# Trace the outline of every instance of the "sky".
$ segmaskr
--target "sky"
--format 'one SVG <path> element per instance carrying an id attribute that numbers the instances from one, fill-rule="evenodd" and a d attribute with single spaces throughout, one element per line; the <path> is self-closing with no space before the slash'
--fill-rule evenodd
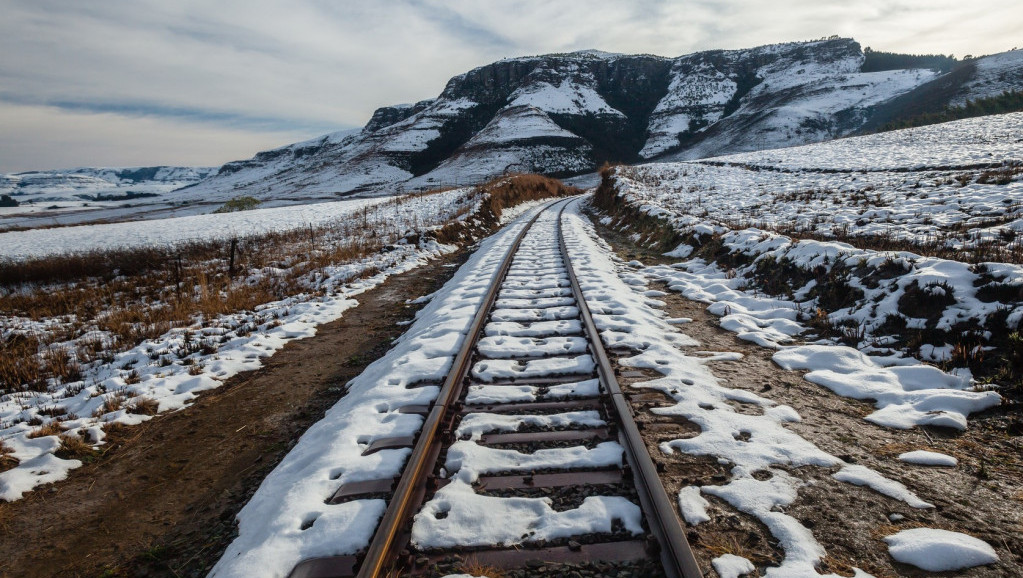
<path id="1" fill-rule="evenodd" d="M 983 55 L 1023 46 L 1023 3 L 1012 0 L 605 0 L 107 0 L 0 0 L 0 173 L 85 166 L 216 165 L 274 147 L 364 125 L 377 107 L 437 97 L 450 77 L 502 58 L 589 49 L 676 56 L 707 49 L 730 49 L 838 35 L 857 39 L 864 47 L 899 52 Z"/>

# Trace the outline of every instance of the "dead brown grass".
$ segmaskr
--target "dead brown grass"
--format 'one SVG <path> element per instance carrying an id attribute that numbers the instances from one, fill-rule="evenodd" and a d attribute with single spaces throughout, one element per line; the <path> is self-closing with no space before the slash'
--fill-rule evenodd
<path id="1" fill-rule="evenodd" d="M 35 337 L 15 334 L 0 342 L 0 391 L 9 391 L 26 384 L 28 389 L 38 389 L 43 382 L 41 366 L 38 359 L 39 343 Z"/>
<path id="2" fill-rule="evenodd" d="M 940 527 L 934 525 L 933 521 L 926 523 L 906 519 L 902 521 L 897 525 L 891 524 L 883 524 L 871 529 L 871 537 L 877 540 L 883 540 L 884 537 L 892 535 L 904 530 L 925 527 Z M 948 528 L 940 528 L 943 529 L 950 529 Z"/>
<path id="3" fill-rule="evenodd" d="M 86 459 L 95 455 L 95 450 L 79 436 L 65 435 L 60 435 L 60 448 L 53 454 L 62 459 Z"/>
<path id="4" fill-rule="evenodd" d="M 459 243 L 467 241 L 477 235 L 483 230 L 490 231 L 498 222 L 504 209 L 529 201 L 580 194 L 580 189 L 566 186 L 559 180 L 532 174 L 527 175 L 517 174 L 498 178 L 476 188 L 473 194 L 482 197 L 482 203 L 477 213 L 470 222 L 453 222 L 437 231 L 434 236 L 440 243 Z"/>
<path id="5" fill-rule="evenodd" d="M 128 404 L 127 408 L 130 413 L 141 415 L 156 415 L 158 411 L 159 402 L 151 398 L 141 396 L 135 398 Z"/>
<path id="6" fill-rule="evenodd" d="M 738 533 L 724 531 L 700 532 L 695 546 L 711 553 L 715 558 L 727 554 L 731 554 L 745 558 L 757 565 L 771 564 L 777 562 L 764 552 L 749 547 L 745 539 L 740 539 Z"/>
<path id="7" fill-rule="evenodd" d="M 465 574 L 476 577 L 497 578 L 505 578 L 506 574 L 502 569 L 492 566 L 483 564 L 477 560 L 474 556 L 469 556 L 463 563 L 460 570 Z"/>
<path id="8" fill-rule="evenodd" d="M 129 397 L 127 393 L 123 391 L 119 391 L 113 393 L 105 394 L 104 403 L 93 412 L 93 417 L 100 417 L 106 414 L 120 410 L 126 405 L 126 401 Z"/>
<path id="9" fill-rule="evenodd" d="M 59 435 L 63 433 L 64 429 L 59 421 L 52 421 L 51 422 L 27 434 L 26 437 L 32 439 L 46 436 Z"/>
<path id="10" fill-rule="evenodd" d="M 9 448 L 0 442 L 0 473 L 11 469 L 17 466 L 20 461 L 12 456 L 13 450 Z"/>

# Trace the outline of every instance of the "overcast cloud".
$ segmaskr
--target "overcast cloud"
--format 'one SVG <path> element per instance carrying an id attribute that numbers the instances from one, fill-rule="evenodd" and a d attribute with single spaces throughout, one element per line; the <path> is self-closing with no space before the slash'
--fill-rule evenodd
<path id="1" fill-rule="evenodd" d="M 434 98 L 452 76 L 500 58 L 595 48 L 608 51 L 673 56 L 713 48 L 738 48 L 833 35 L 848 36 L 877 49 L 917 53 L 988 54 L 1023 45 L 1023 4 L 1001 0 L 771 0 L 427 0 L 355 1 L 307 0 L 102 0 L 0 0 L 0 172 L 79 166 L 119 166 L 157 164 L 215 165 L 268 148 L 364 124 L 377 106 Z"/>

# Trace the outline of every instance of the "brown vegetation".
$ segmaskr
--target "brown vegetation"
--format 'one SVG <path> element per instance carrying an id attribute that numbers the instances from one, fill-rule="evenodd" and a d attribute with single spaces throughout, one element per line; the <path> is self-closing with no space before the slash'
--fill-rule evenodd
<path id="1" fill-rule="evenodd" d="M 3 472 L 13 468 L 18 465 L 19 461 L 11 455 L 14 451 L 1 443 L 0 444 L 0 472 Z"/>
<path id="2" fill-rule="evenodd" d="M 477 188 L 446 223 L 411 223 L 416 232 L 410 233 L 388 218 L 387 210 L 441 191 L 399 197 L 322 226 L 267 233 L 223 241 L 203 241 L 162 248 L 146 247 L 88 252 L 18 261 L 0 259 L 0 315 L 39 321 L 55 321 L 44 334 L 15 333 L 0 342 L 0 392 L 40 390 L 81 380 L 83 367 L 97 360 L 110 363 L 115 353 L 127 350 L 176 328 L 191 325 L 198 316 L 208 319 L 229 313 L 254 310 L 257 306 L 300 293 L 317 294 L 311 288 L 325 267 L 358 261 L 402 239 L 415 243 L 423 233 L 445 243 L 466 242 L 493 231 L 503 209 L 525 201 L 578 192 L 553 179 L 532 175 L 517 175 L 498 179 Z M 214 353 L 218 344 L 211 340 L 189 342 L 177 356 L 183 359 L 195 352 Z M 477 200 L 482 203 L 473 217 L 461 220 Z M 137 372 L 124 374 L 126 383 L 137 382 Z M 365 277 L 379 272 L 371 265 L 358 276 Z"/>

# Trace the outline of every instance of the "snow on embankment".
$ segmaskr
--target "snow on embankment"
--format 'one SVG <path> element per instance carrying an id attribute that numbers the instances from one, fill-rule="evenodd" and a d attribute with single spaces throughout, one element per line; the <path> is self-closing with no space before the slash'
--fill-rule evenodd
<path id="1" fill-rule="evenodd" d="M 926 528 L 914 528 L 899 532 L 883 539 L 887 542 L 891 556 L 900 562 L 933 572 L 953 571 L 997 562 L 999 558 L 993 548 L 986 542 L 965 534 L 938 529 Z"/>
<path id="2" fill-rule="evenodd" d="M 819 483 L 806 481 L 823 468 L 834 481 L 862 486 L 916 509 L 927 510 L 934 507 L 908 487 L 865 466 L 848 462 L 818 447 L 785 425 L 803 420 L 795 409 L 747 390 L 730 387 L 714 375 L 708 363 L 720 359 L 735 359 L 738 353 L 718 352 L 712 357 L 693 357 L 682 348 L 700 345 L 682 333 L 657 309 L 664 304 L 649 296 L 647 268 L 636 272 L 619 264 L 575 205 L 566 210 L 565 232 L 566 243 L 584 294 L 606 346 L 634 352 L 617 359 L 622 366 L 653 371 L 661 376 L 648 381 L 633 383 L 629 387 L 655 390 L 674 400 L 674 404 L 652 409 L 655 413 L 676 416 L 697 425 L 700 431 L 693 437 L 663 441 L 660 445 L 662 452 L 706 456 L 730 467 L 730 480 L 722 484 L 683 487 L 678 494 L 679 507 L 688 524 L 698 525 L 710 519 L 704 495 L 713 496 L 758 519 L 770 531 L 784 555 L 779 565 L 766 568 L 765 577 L 820 576 L 819 568 L 827 553 L 810 528 L 785 510 L 799 499 L 801 488 Z M 750 571 L 751 562 L 731 554 L 712 561 L 719 571 L 733 569 L 733 576 Z M 757 411 L 739 411 L 738 404 Z M 867 575 L 856 569 L 856 576 Z"/>
<path id="3" fill-rule="evenodd" d="M 399 474 L 409 449 L 383 450 L 363 457 L 365 446 L 378 438 L 414 435 L 422 425 L 422 416 L 398 412 L 405 405 L 429 404 L 439 392 L 438 386 L 408 387 L 413 383 L 441 381 L 451 365 L 490 283 L 514 237 L 526 222 L 528 214 L 485 241 L 474 255 L 417 315 L 417 320 L 396 343 L 394 348 L 347 384 L 348 393 L 300 438 L 299 442 L 263 483 L 238 516 L 240 533 L 211 572 L 210 577 L 249 576 L 284 577 L 303 558 L 354 553 L 367 545 L 386 505 L 383 499 L 356 500 L 335 506 L 324 503 L 343 484 L 367 480 L 392 478 Z"/>
<path id="4" fill-rule="evenodd" d="M 605 221 L 634 231 L 634 240 L 670 242 L 671 255 L 688 259 L 668 267 L 650 268 L 646 272 L 693 299 L 711 303 L 710 312 L 723 316 L 722 326 L 762 345 L 779 348 L 806 330 L 882 357 L 857 357 L 858 352 L 836 353 L 828 375 L 808 360 L 814 352 L 779 353 L 778 361 L 787 367 L 813 370 L 807 378 L 848 396 L 877 399 L 876 421 L 899 428 L 918 423 L 964 428 L 966 415 L 998 403 L 996 394 L 969 392 L 971 373 L 965 369 L 939 380 L 910 377 L 915 370 L 889 367 L 913 362 L 902 354 L 994 374 L 1000 356 L 984 353 L 994 347 L 1002 354 L 1016 346 L 1023 311 L 1023 266 L 983 259 L 1020 257 L 1015 229 L 1022 229 L 1023 186 L 1017 148 L 1004 149 L 1000 140 L 1023 127 L 1023 113 L 936 125 L 924 133 L 907 131 L 798 148 L 740 155 L 744 161 L 764 163 L 766 167 L 685 163 L 617 169 L 609 174 L 595 202 L 611 214 Z M 947 183 L 938 172 L 888 164 L 889 169 L 870 173 L 807 169 L 813 155 L 853 170 L 853 151 L 862 151 L 867 163 L 884 158 L 886 143 L 902 143 L 905 158 L 936 159 L 966 168 L 981 155 L 1002 169 L 960 168 Z M 928 236 L 932 241 L 919 247 L 940 256 L 859 248 L 855 244 L 912 248 Z M 921 400 L 921 389 L 937 385 L 947 398 L 939 408 Z M 822 240 L 798 239 L 768 229 L 811 233 Z M 883 232 L 894 228 L 909 231 L 899 240 Z M 866 387 L 861 380 L 869 375 L 879 380 Z M 920 414 L 914 419 L 901 410 L 911 407 Z M 754 219 L 762 228 L 743 228 Z M 947 143 L 962 145 L 959 155 Z"/>
<path id="5" fill-rule="evenodd" d="M 306 227 L 318 227 L 352 215 L 365 208 L 387 201 L 387 198 L 349 200 L 311 205 L 269 208 L 218 214 L 197 215 L 164 219 L 76 226 L 0 233 L 0 258 L 26 259 L 51 255 L 145 246 L 165 246 L 194 241 L 204 241 L 224 239 Z"/>
<path id="6" fill-rule="evenodd" d="M 616 169 L 613 179 L 620 197 L 647 214 L 667 218 L 679 231 L 713 231 L 702 226 L 757 227 L 835 239 L 878 238 L 941 249 L 971 251 L 971 261 L 986 256 L 976 248 L 985 246 L 991 260 L 1003 260 L 998 254 L 1021 253 L 1019 234 L 1023 229 L 1023 113 L 1012 113 L 833 141 L 828 143 L 736 155 L 683 163 L 666 163 Z"/>

